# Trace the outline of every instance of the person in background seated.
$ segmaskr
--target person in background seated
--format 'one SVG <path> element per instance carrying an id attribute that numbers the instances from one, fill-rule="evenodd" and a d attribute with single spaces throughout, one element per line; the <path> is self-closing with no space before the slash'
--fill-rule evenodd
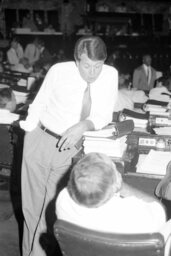
<path id="1" fill-rule="evenodd" d="M 16 38 L 13 38 L 11 42 L 11 46 L 9 50 L 7 52 L 7 58 L 8 62 L 10 65 L 10 69 L 14 71 L 24 72 L 29 73 L 32 71 L 29 64 L 28 59 L 24 57 L 24 53 L 23 49 L 21 45 Z"/>
<path id="2" fill-rule="evenodd" d="M 122 178 L 115 165 L 109 157 L 103 154 L 95 153 L 90 153 L 86 155 L 75 164 L 71 172 L 67 187 L 62 190 L 57 197 L 56 206 L 56 214 L 58 219 L 61 219 L 89 229 L 100 231 L 123 233 L 149 233 L 158 231 L 162 228 L 166 221 L 166 214 L 162 205 L 154 198 L 138 190 L 133 188 L 122 181 Z"/>
<path id="3" fill-rule="evenodd" d="M 45 46 L 45 45 L 44 41 L 40 40 L 38 42 L 37 48 L 38 47 L 40 53 L 39 58 L 34 64 L 34 68 L 37 72 L 37 70 L 46 69 L 46 71 L 49 69 L 52 64 L 53 60 L 53 56 L 51 55 L 49 51 Z"/>
<path id="4" fill-rule="evenodd" d="M 63 49 L 59 49 L 56 56 L 56 62 L 63 62 L 67 60 L 67 58 Z"/>
<path id="5" fill-rule="evenodd" d="M 3 72 L 4 68 L 3 66 L 4 56 L 3 51 L 0 50 L 0 72 Z"/>
<path id="6" fill-rule="evenodd" d="M 140 89 L 138 90 L 143 90 L 149 92 L 149 90 L 153 88 L 155 83 L 156 78 L 156 70 L 151 66 L 152 60 L 151 55 L 149 54 L 144 54 L 142 58 L 142 65 L 136 68 L 133 73 L 133 88 Z"/>
<path id="7" fill-rule="evenodd" d="M 6 87 L 2 88 L 0 88 L 0 121 L 1 125 L 2 123 L 6 124 L 10 124 L 14 121 L 16 121 L 19 117 L 19 116 L 13 113 L 16 109 L 16 99 L 14 94 L 10 88 Z"/>
<path id="8" fill-rule="evenodd" d="M 22 28 L 30 28 L 31 31 L 38 31 L 38 29 L 29 11 L 26 15 L 27 16 L 24 16 L 22 23 Z"/>
<path id="9" fill-rule="evenodd" d="M 151 99 L 161 101 L 169 102 L 171 98 L 171 91 L 170 93 L 171 87 L 171 76 L 167 77 L 165 77 L 163 76 L 156 80 L 156 87 L 150 90 L 149 95 L 149 99 Z"/>
<path id="10" fill-rule="evenodd" d="M 123 110 L 124 109 L 134 110 L 134 103 L 145 103 L 148 99 L 148 98 L 145 94 L 145 92 L 141 90 L 131 89 L 130 86 L 131 85 L 130 78 L 129 76 L 121 75 L 120 74 L 119 83 L 119 89 L 118 94 L 117 101 L 114 107 L 114 112 L 118 112 Z"/>
<path id="11" fill-rule="evenodd" d="M 33 70 L 33 68 L 31 67 L 27 58 L 23 57 L 18 64 L 12 67 L 11 66 L 11 70 L 16 71 L 23 73 L 31 73 Z"/>
<path id="12" fill-rule="evenodd" d="M 34 38 L 33 42 L 27 44 L 24 52 L 24 57 L 26 57 L 28 59 L 30 66 L 33 66 L 35 62 L 39 60 L 40 54 L 40 50 L 38 46 L 39 44 L 40 39 L 37 37 L 35 38 Z"/>
<path id="13" fill-rule="evenodd" d="M 15 66 L 15 65 L 19 64 L 22 59 L 24 55 L 23 47 L 22 47 L 17 38 L 13 38 L 10 43 L 10 47 L 8 51 L 7 52 L 7 60 L 11 66 Z"/>

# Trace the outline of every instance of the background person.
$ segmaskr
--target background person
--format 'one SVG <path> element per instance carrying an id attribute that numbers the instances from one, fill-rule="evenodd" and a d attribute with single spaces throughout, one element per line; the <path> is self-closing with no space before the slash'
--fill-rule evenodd
<path id="1" fill-rule="evenodd" d="M 11 42 L 10 43 L 10 47 L 8 51 L 7 52 L 7 58 L 8 62 L 11 66 L 15 66 L 15 65 L 19 64 L 22 59 L 24 55 L 23 47 L 22 47 L 17 38 L 12 38 Z"/>
<path id="2" fill-rule="evenodd" d="M 37 38 L 34 38 L 33 42 L 27 44 L 24 52 L 24 56 L 28 59 L 30 65 L 33 66 L 35 62 L 39 60 L 40 54 L 40 50 L 38 46 L 39 44 L 40 39 L 36 37 Z"/>
<path id="3" fill-rule="evenodd" d="M 45 219 L 45 212 L 48 204 L 56 196 L 56 188 L 59 184 L 61 179 L 68 170 L 72 162 L 72 158 L 77 154 L 80 149 L 80 141 L 84 132 L 89 130 L 100 129 L 112 121 L 112 115 L 118 89 L 118 73 L 115 68 L 109 66 L 104 64 L 107 56 L 106 46 L 101 38 L 96 36 L 81 37 L 76 43 L 74 51 L 75 63 L 74 61 L 59 63 L 52 66 L 48 72 L 40 89 L 35 99 L 29 108 L 26 121 L 20 121 L 20 125 L 26 132 L 23 151 L 22 172 L 22 205 L 24 216 L 23 255 L 27 255 L 31 254 L 33 256 L 46 255 L 39 243 L 40 235 L 47 230 Z"/>
<path id="4" fill-rule="evenodd" d="M 155 81 L 157 77 L 156 76 L 156 70 L 151 66 L 152 60 L 151 55 L 147 54 L 144 54 L 142 60 L 142 65 L 136 68 L 133 73 L 133 88 L 135 88 L 141 90 L 148 91 L 152 88 L 154 87 Z"/>

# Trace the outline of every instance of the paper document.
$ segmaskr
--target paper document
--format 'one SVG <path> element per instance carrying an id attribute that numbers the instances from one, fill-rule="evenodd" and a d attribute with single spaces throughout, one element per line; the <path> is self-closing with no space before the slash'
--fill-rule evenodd
<path id="1" fill-rule="evenodd" d="M 116 130 L 114 126 L 113 127 L 105 129 L 98 130 L 94 131 L 88 131 L 84 133 L 84 136 L 97 137 L 104 137 L 102 138 L 107 137 L 114 136 L 114 133 Z"/>
<path id="2" fill-rule="evenodd" d="M 171 127 L 170 126 L 168 127 L 164 127 L 154 128 L 154 132 L 155 131 L 157 135 L 169 135 L 170 137 L 171 133 Z"/>
<path id="3" fill-rule="evenodd" d="M 150 150 L 149 154 L 145 157 L 144 161 L 143 161 L 137 165 L 137 173 L 143 173 L 150 174 L 165 175 L 166 173 L 166 169 L 167 165 L 171 160 L 171 152 L 160 151 Z"/>

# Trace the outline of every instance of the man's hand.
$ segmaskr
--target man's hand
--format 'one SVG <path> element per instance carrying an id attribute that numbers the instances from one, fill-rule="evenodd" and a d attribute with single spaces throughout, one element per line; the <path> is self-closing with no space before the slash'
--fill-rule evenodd
<path id="1" fill-rule="evenodd" d="M 92 122 L 88 120 L 84 120 L 74 125 L 68 129 L 63 133 L 61 138 L 58 143 L 57 146 L 59 149 L 61 151 L 69 149 L 77 144 L 77 143 L 81 138 L 82 137 L 84 132 L 88 130 L 94 130 L 94 126 Z"/>

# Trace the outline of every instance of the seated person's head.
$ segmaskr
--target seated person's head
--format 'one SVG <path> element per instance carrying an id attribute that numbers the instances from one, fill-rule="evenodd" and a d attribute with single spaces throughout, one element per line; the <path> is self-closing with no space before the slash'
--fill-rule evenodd
<path id="1" fill-rule="evenodd" d="M 11 48 L 17 49 L 17 48 L 19 44 L 19 42 L 17 38 L 15 37 L 11 39 L 10 44 Z"/>
<path id="2" fill-rule="evenodd" d="M 14 112 L 16 108 L 16 101 L 15 96 L 11 89 L 9 88 L 5 88 L 7 87 L 0 89 L 0 109 L 6 109 L 10 111 L 10 112 Z"/>
<path id="3" fill-rule="evenodd" d="M 169 90 L 171 90 L 171 76 L 163 76 L 159 78 L 155 81 L 155 87 L 159 87 L 163 86 L 167 88 Z"/>
<path id="4" fill-rule="evenodd" d="M 89 153 L 76 163 L 71 172 L 70 178 L 68 184 L 68 191 L 72 199 L 77 203 L 84 206 L 89 207 L 98 207 L 106 202 L 116 193 L 121 189 L 122 179 L 120 174 L 117 170 L 115 165 L 110 158 L 103 154 L 97 153 Z"/>

